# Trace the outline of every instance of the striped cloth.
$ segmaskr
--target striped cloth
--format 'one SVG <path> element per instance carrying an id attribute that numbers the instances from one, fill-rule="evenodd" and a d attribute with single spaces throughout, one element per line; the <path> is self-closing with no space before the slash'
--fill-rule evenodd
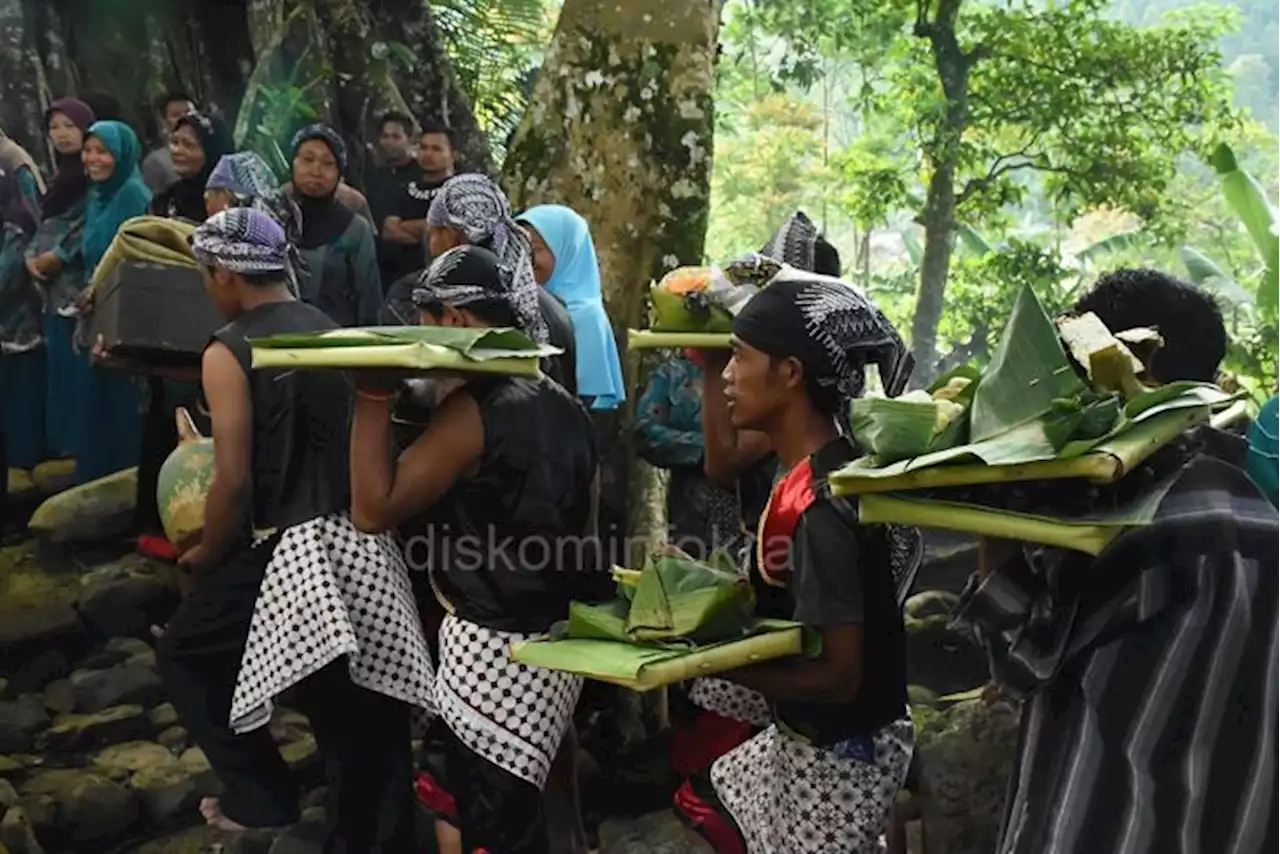
<path id="1" fill-rule="evenodd" d="M 1201 454 L 1182 471 L 1151 525 L 1123 536 L 1097 559 L 1043 549 L 970 585 L 957 612 L 957 622 L 970 626 L 989 651 L 996 683 L 1012 695 L 1024 697 L 1018 755 L 1010 783 L 999 854 L 1210 854 L 1249 854 L 1277 849 L 1277 515 L 1235 465 Z"/>

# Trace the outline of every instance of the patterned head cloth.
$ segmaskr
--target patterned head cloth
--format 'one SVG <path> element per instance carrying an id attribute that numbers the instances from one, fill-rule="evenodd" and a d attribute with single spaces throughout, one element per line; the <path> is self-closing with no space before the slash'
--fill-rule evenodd
<path id="1" fill-rule="evenodd" d="M 808 278 L 802 273 L 785 270 L 747 303 L 734 320 L 733 333 L 748 345 L 779 358 L 796 357 L 807 373 L 820 387 L 834 390 L 843 415 L 849 401 L 862 395 L 865 387 L 865 368 L 868 363 L 877 363 L 886 395 L 893 397 L 904 391 L 913 362 L 895 328 L 875 305 L 850 286 L 833 279 Z"/>
<path id="2" fill-rule="evenodd" d="M 823 238 L 816 225 L 801 211 L 796 211 L 760 250 L 760 254 L 804 271 L 837 277 L 841 275 L 839 254 L 835 248 Z"/>
<path id="3" fill-rule="evenodd" d="M 192 238 L 192 249 L 197 261 L 203 265 L 223 268 L 237 273 L 268 275 L 275 273 L 284 275 L 288 267 L 288 243 L 282 227 L 270 216 L 260 211 L 244 208 L 230 208 L 212 216 L 198 227 Z"/>
<path id="4" fill-rule="evenodd" d="M 539 343 L 547 342 L 547 328 L 538 305 L 538 286 L 533 274 L 531 246 L 523 231 L 512 218 L 507 197 L 492 179 L 480 174 L 468 173 L 453 177 L 442 185 L 432 202 L 427 215 L 427 226 L 452 228 L 462 234 L 470 244 L 491 250 L 496 255 L 511 295 L 510 299 L 523 328 Z"/>
<path id="5" fill-rule="evenodd" d="M 294 242 L 301 229 L 301 214 L 296 205 L 285 196 L 274 173 L 259 154 L 247 151 L 224 155 L 212 170 L 205 189 L 220 189 L 230 193 L 239 207 L 251 207 L 263 211 L 276 219 Z"/>
<path id="6" fill-rule="evenodd" d="M 523 327 L 519 310 L 513 301 L 507 278 L 496 255 L 487 249 L 471 245 L 452 248 L 436 258 L 422 276 L 419 285 L 412 293 L 415 306 L 422 308 L 445 304 L 461 308 L 481 302 L 501 301 L 508 303 Z"/>
<path id="7" fill-rule="evenodd" d="M 338 133 L 332 128 L 325 124 L 317 123 L 308 126 L 297 132 L 292 141 L 291 146 L 292 155 L 296 157 L 298 150 L 304 142 L 318 140 L 324 142 L 330 149 L 337 163 L 339 174 L 345 174 L 348 166 L 348 157 L 346 144 Z"/>

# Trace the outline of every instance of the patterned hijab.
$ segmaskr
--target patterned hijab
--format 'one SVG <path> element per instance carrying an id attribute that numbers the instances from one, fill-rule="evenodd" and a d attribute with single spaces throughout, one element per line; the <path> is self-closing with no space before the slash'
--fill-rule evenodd
<path id="1" fill-rule="evenodd" d="M 468 173 L 451 178 L 440 187 L 433 200 L 427 214 L 427 226 L 451 228 L 463 235 L 468 243 L 491 250 L 497 258 L 510 295 L 509 299 L 523 328 L 540 344 L 548 341 L 548 330 L 538 305 L 538 286 L 533 274 L 531 246 L 523 232 L 512 218 L 506 194 L 489 177 L 476 173 Z"/>
<path id="2" fill-rule="evenodd" d="M 289 265 L 287 276 L 291 289 L 297 296 L 300 292 L 300 281 L 306 271 L 306 263 L 298 251 L 302 227 L 302 215 L 298 206 L 284 194 L 275 175 L 261 156 L 254 152 L 247 151 L 227 155 L 221 158 L 210 173 L 206 189 L 225 190 L 232 195 L 233 207 L 257 210 L 273 218 L 283 229 L 288 243 Z"/>
<path id="3" fill-rule="evenodd" d="M 800 361 L 808 375 L 821 387 L 833 390 L 843 413 L 849 401 L 862 395 L 865 389 L 865 368 L 868 363 L 877 364 L 886 394 L 892 398 L 904 391 L 914 362 L 894 327 L 875 305 L 850 286 L 834 279 L 814 277 L 786 268 L 750 300 L 734 320 L 733 333 L 748 345 L 779 358 L 794 357 Z"/>
<path id="4" fill-rule="evenodd" d="M 192 249 L 197 261 L 203 265 L 222 268 L 241 274 L 259 275 L 286 274 L 288 267 L 288 243 L 283 229 L 268 213 L 247 208 L 229 208 L 214 215 L 197 228 L 192 238 Z"/>
<path id="5" fill-rule="evenodd" d="M 816 225 L 801 211 L 796 211 L 760 250 L 760 254 L 801 270 L 836 277 L 841 276 L 841 266 L 838 251 L 823 238 Z"/>

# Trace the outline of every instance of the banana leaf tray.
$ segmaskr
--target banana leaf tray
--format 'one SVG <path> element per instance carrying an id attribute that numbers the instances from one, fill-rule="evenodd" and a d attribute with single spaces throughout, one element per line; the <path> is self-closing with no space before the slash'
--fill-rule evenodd
<path id="1" fill-rule="evenodd" d="M 671 332 L 648 330 L 628 329 L 628 350 L 655 349 L 728 349 L 730 345 L 730 332 L 719 333 Z"/>
<path id="2" fill-rule="evenodd" d="M 511 655 L 514 660 L 526 664 L 564 672 L 642 692 L 699 677 L 709 676 L 747 665 L 809 652 L 801 624 L 786 621 L 759 619 L 754 628 L 755 633 L 743 639 L 688 650 L 636 645 L 612 641 L 576 639 L 526 641 L 512 646 Z"/>
<path id="3" fill-rule="evenodd" d="M 538 376 L 540 358 L 560 353 L 560 349 L 536 344 L 516 329 L 469 329 L 409 326 L 405 327 L 371 327 L 340 329 L 321 332 L 282 334 L 250 341 L 254 368 L 332 369 L 396 369 L 422 372 L 437 370 L 520 376 Z"/>
<path id="4" fill-rule="evenodd" d="M 880 468 L 868 468 L 851 465 L 829 475 L 833 493 L 846 497 L 875 493 L 904 492 L 933 488 L 1042 480 L 1080 478 L 1099 484 L 1113 483 L 1138 466 L 1157 450 L 1195 425 L 1209 422 L 1213 407 L 1206 405 L 1177 407 L 1155 414 L 1096 444 L 1087 452 L 1074 457 L 1016 461 L 1017 431 L 1012 431 L 1000 440 L 1014 449 L 1009 455 L 1010 462 L 956 463 L 915 467 L 923 458 L 905 461 Z"/>

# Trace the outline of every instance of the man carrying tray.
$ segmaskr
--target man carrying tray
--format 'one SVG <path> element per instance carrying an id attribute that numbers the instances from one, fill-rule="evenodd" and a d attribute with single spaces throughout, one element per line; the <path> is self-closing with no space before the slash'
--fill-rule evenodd
<path id="1" fill-rule="evenodd" d="M 880 851 L 894 801 L 909 767 L 915 735 L 906 704 L 904 636 L 899 591 L 909 583 L 919 557 L 919 535 L 912 529 L 856 527 L 850 506 L 830 495 L 826 474 L 857 457 L 857 449 L 837 430 L 835 414 L 862 393 L 866 364 L 898 356 L 903 344 L 888 322 L 854 290 L 829 279 L 775 281 L 754 296 L 735 319 L 732 357 L 723 373 L 733 427 L 765 433 L 785 472 L 772 491 L 757 544 L 757 569 L 770 587 L 784 589 L 795 619 L 821 635 L 822 653 L 814 659 L 793 658 L 747 666 L 720 676 L 760 692 L 771 702 L 774 723 L 685 784 L 676 796 L 677 811 L 722 853 L 789 854 Z"/>
<path id="2" fill-rule="evenodd" d="M 1080 553 L 1007 541 L 983 540 L 984 568 L 970 581 L 955 618 L 972 629 L 987 648 L 994 681 L 1004 694 L 1023 701 L 1018 750 L 1008 791 L 999 854 L 1145 854 L 1157 852 L 1249 854 L 1277 849 L 1277 514 L 1241 469 L 1248 450 L 1240 438 L 1204 428 L 1162 449 L 1130 477 L 1175 478 L 1150 524 L 1120 535 L 1096 558 Z M 1156 327 L 1165 340 L 1147 375 L 1156 382 L 1211 381 L 1227 344 L 1220 312 L 1205 293 L 1154 270 L 1124 270 L 1103 277 L 1075 310 L 1095 312 L 1109 328 Z M 1028 484 L 1051 501 L 1060 484 Z"/>
<path id="3" fill-rule="evenodd" d="M 298 820 L 298 790 L 267 729 L 273 698 L 294 687 L 297 706 L 307 714 L 329 774 L 334 829 L 327 850 L 409 854 L 417 850 L 408 706 L 430 703 L 431 664 L 403 561 L 392 538 L 362 535 L 351 525 L 348 470 L 350 387 L 341 374 L 252 368 L 249 339 L 278 333 L 333 329 L 335 324 L 317 309 L 294 299 L 286 282 L 287 242 L 282 227 L 265 213 L 237 207 L 215 215 L 196 231 L 191 244 L 213 301 L 228 320 L 204 351 L 201 378 L 213 426 L 215 472 L 207 499 L 202 540 L 180 558 L 195 578 L 157 646 L 160 670 L 174 704 L 224 786 L 222 796 L 200 805 L 209 824 L 224 830 L 285 825 Z"/>

